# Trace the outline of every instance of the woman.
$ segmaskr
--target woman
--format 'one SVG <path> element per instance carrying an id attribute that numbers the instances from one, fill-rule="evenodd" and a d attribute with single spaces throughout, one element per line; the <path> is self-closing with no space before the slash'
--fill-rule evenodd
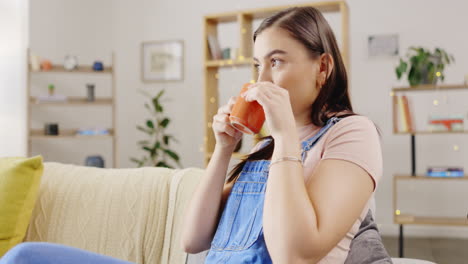
<path id="1" fill-rule="evenodd" d="M 258 82 L 250 86 L 249 90 L 242 95 L 246 101 L 257 101 L 264 109 L 268 128 L 271 134 L 254 147 L 250 155 L 233 169 L 226 182 L 225 178 L 231 155 L 242 134 L 229 125 L 229 116 L 236 98 L 231 98 L 227 105 L 221 107 L 213 119 L 213 129 L 216 141 L 215 150 L 206 170 L 206 174 L 198 186 L 187 212 L 185 229 L 182 238 L 182 245 L 186 252 L 195 253 L 210 249 L 205 263 L 344 263 L 348 253 L 350 244 L 368 210 L 378 182 L 382 175 L 382 159 L 378 132 L 373 123 L 365 117 L 354 114 L 349 97 L 346 71 L 333 32 L 321 13 L 311 6 L 284 10 L 264 20 L 254 34 L 254 59 L 258 72 Z"/>

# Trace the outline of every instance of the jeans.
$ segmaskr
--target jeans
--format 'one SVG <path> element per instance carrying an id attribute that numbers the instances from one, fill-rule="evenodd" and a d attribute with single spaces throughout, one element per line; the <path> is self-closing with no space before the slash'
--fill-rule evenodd
<path id="1" fill-rule="evenodd" d="M 25 242 L 18 245 L 8 251 L 0 260 L 0 264 L 134 264 L 127 261 L 121 260 L 72 247 L 49 243 L 41 242 Z"/>

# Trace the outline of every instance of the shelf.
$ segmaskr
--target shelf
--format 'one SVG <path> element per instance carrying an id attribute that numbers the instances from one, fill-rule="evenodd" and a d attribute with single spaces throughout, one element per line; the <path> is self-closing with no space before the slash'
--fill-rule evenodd
<path id="1" fill-rule="evenodd" d="M 113 99 L 111 98 L 95 98 L 95 100 L 91 102 L 87 101 L 88 100 L 84 97 L 69 97 L 68 96 L 67 101 L 51 101 L 37 102 L 37 99 L 34 97 L 30 97 L 30 103 L 33 105 L 39 105 L 37 106 L 46 105 L 75 105 L 79 106 L 100 105 L 112 105 L 113 103 Z"/>
<path id="2" fill-rule="evenodd" d="M 250 9 L 239 11 L 212 14 L 205 16 L 205 19 L 210 21 L 217 22 L 225 23 L 236 22 L 239 14 L 250 16 L 254 19 L 263 19 L 268 17 L 278 12 L 286 9 L 292 6 L 275 6 L 277 7 L 266 8 L 262 8 Z M 299 4 L 293 4 L 298 7 L 304 6 L 311 6 L 316 8 L 322 12 L 339 12 L 341 7 L 347 2 L 343 1 L 328 1 L 324 2 L 311 3 Z"/>
<path id="3" fill-rule="evenodd" d="M 91 66 L 78 66 L 77 69 L 73 70 L 70 71 L 65 69 L 63 65 L 53 65 L 52 69 L 47 71 L 35 71 L 31 70 L 31 67 L 29 68 L 30 72 L 35 74 L 56 73 L 84 73 L 89 74 L 87 73 L 100 74 L 111 74 L 114 68 L 110 67 L 104 67 L 104 71 L 94 71 Z"/>
<path id="4" fill-rule="evenodd" d="M 233 158 L 240 159 L 244 159 L 248 154 L 236 152 L 235 151 L 232 155 Z M 213 153 L 208 153 L 207 152 L 206 156 L 209 160 L 212 157 Z"/>
<path id="5" fill-rule="evenodd" d="M 30 139 L 94 139 L 109 138 L 113 138 L 114 134 L 112 129 L 110 129 L 110 133 L 106 135 L 76 135 L 77 129 L 59 129 L 59 135 L 44 135 L 44 131 L 39 129 L 35 129 L 30 131 Z"/>
<path id="6" fill-rule="evenodd" d="M 466 130 L 462 130 L 464 131 L 424 131 L 406 132 L 394 132 L 394 134 L 401 135 L 411 135 L 422 134 L 420 135 L 429 134 L 468 134 L 468 131 Z"/>
<path id="7" fill-rule="evenodd" d="M 467 218 L 459 217 L 426 217 L 422 216 L 404 215 L 395 215 L 394 218 L 394 223 L 399 224 L 409 224 L 424 225 L 459 226 L 468 226 L 468 220 Z"/>
<path id="8" fill-rule="evenodd" d="M 203 68 L 204 90 L 204 157 L 205 165 L 207 165 L 214 149 L 216 143 L 212 127 L 212 118 L 217 113 L 219 106 L 218 101 L 220 97 L 220 78 L 224 78 L 224 74 L 220 74 L 219 70 L 226 69 L 237 69 L 237 67 L 242 68 L 242 73 L 249 71 L 242 79 L 246 81 L 249 80 L 253 81 L 258 80 L 258 70 L 254 67 L 253 52 L 254 47 L 252 39 L 255 28 L 260 21 L 278 12 L 295 7 L 313 7 L 324 13 L 336 13 L 340 18 L 340 30 L 341 42 L 340 51 L 345 65 L 349 68 L 349 13 L 346 1 L 328 1 L 285 5 L 262 8 L 258 8 L 238 10 L 228 10 L 227 12 L 209 13 L 203 17 L 203 46 L 202 50 L 204 59 Z M 214 59 L 211 51 L 209 38 L 213 37 L 216 38 L 220 46 L 219 38 L 222 37 L 223 23 L 225 23 L 236 28 L 235 33 L 229 32 L 229 34 L 235 34 L 237 43 L 231 43 L 231 47 L 236 47 L 236 56 L 233 60 Z M 240 154 L 236 154 L 232 157 L 241 159 L 245 156 Z"/>
<path id="9" fill-rule="evenodd" d="M 210 60 L 205 62 L 205 67 L 209 68 L 222 67 L 242 66 L 252 66 L 253 64 L 253 59 L 251 58 L 244 58 L 246 59 L 230 60 Z"/>
<path id="10" fill-rule="evenodd" d="M 464 85 L 460 84 L 461 85 L 421 85 L 417 86 L 401 87 L 396 87 L 391 90 L 394 92 L 411 92 L 415 91 L 442 90 L 460 90 L 467 89 L 468 91 L 468 85 Z"/>
<path id="11" fill-rule="evenodd" d="M 468 180 L 468 176 L 460 177 L 432 177 L 421 175 L 411 176 L 413 175 L 407 175 L 399 174 L 401 175 L 396 175 L 394 176 L 396 180 Z"/>

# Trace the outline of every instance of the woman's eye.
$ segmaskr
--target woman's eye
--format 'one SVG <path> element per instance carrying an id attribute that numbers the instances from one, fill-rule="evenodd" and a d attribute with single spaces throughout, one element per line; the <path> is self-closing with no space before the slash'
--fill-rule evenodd
<path id="1" fill-rule="evenodd" d="M 272 59 L 271 61 L 272 67 L 276 66 L 281 63 L 281 60 L 277 59 Z"/>
<path id="2" fill-rule="evenodd" d="M 259 64 L 254 64 L 254 68 L 257 70 L 259 70 L 260 66 Z"/>

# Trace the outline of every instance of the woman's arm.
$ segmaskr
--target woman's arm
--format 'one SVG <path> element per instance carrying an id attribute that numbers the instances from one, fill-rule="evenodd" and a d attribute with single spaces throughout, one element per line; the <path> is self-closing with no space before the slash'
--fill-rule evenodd
<path id="1" fill-rule="evenodd" d="M 187 212 L 185 218 L 184 229 L 182 233 L 181 241 L 182 247 L 185 252 L 194 254 L 209 249 L 213 237 L 219 220 L 219 216 L 221 212 L 221 208 L 229 195 L 233 184 L 224 185 L 229 163 L 233 150 L 216 147 L 212 157 L 207 167 L 206 172 L 198 186 L 187 208 Z"/>
<path id="2" fill-rule="evenodd" d="M 303 168 L 298 162 L 290 161 L 281 162 L 272 166 L 270 170 L 264 208 L 264 233 L 267 246 L 274 263 L 316 263 L 335 247 L 351 228 L 365 206 L 373 191 L 374 184 L 368 173 L 356 164 L 343 160 L 327 159 L 320 162 L 312 177 L 308 188 L 305 184 Z M 275 138 L 275 147 L 272 160 L 287 156 L 300 157 L 299 139 L 294 131 L 284 138 Z"/>

